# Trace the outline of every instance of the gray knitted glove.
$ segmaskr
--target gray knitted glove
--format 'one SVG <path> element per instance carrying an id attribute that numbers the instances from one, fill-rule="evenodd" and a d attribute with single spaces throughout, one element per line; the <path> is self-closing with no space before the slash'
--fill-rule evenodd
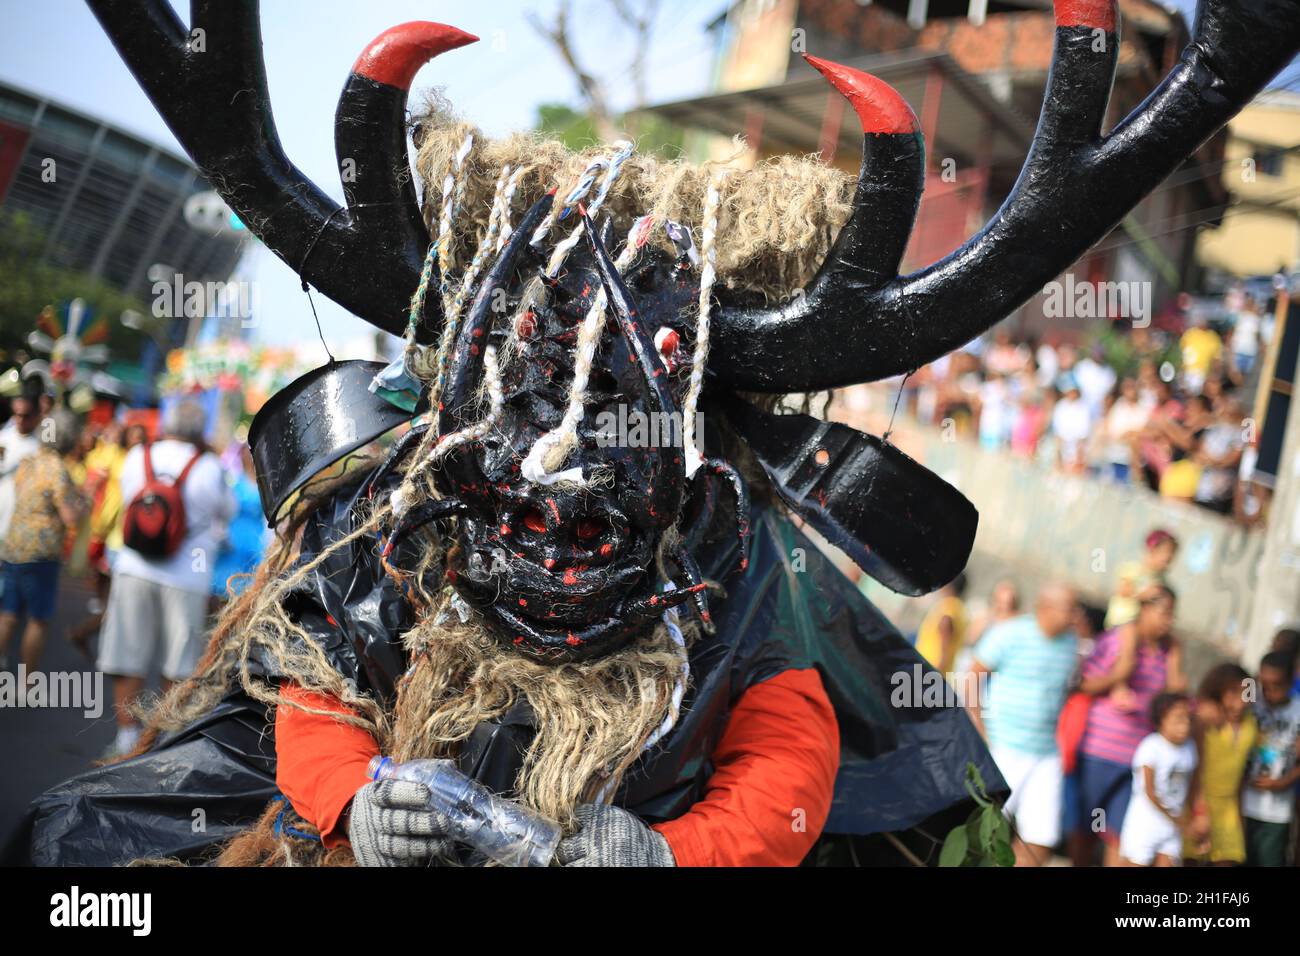
<path id="1" fill-rule="evenodd" d="M 563 866 L 596 867 L 618 866 L 623 867 L 676 866 L 675 860 L 666 840 L 658 833 L 647 826 L 635 815 L 623 809 L 609 805 L 587 804 L 578 807 L 574 813 L 580 828 L 574 835 L 561 841 L 556 849 L 556 858 Z"/>
<path id="2" fill-rule="evenodd" d="M 396 780 L 383 780 L 369 783 L 358 790 L 352 802 L 349 824 L 349 838 L 357 865 L 386 867 L 428 865 L 434 858 L 447 855 L 451 844 L 448 838 L 446 817 L 428 808 L 430 790 L 422 784 Z"/>

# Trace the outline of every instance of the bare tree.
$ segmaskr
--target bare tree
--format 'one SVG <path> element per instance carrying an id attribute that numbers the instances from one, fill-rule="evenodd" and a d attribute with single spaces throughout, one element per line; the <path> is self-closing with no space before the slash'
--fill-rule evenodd
<path id="1" fill-rule="evenodd" d="M 547 23 L 531 10 L 526 16 L 531 26 L 552 45 L 575 78 L 587 112 L 590 116 L 598 136 L 605 141 L 616 139 L 620 132 L 620 124 L 611 111 L 605 84 L 608 79 L 597 76 L 581 63 L 575 49 L 570 0 L 559 0 L 553 20 Z M 654 23 L 660 6 L 659 0 L 608 0 L 613 14 L 634 36 L 634 51 L 630 69 L 635 100 L 632 109 L 643 107 L 647 101 L 647 64 Z"/>

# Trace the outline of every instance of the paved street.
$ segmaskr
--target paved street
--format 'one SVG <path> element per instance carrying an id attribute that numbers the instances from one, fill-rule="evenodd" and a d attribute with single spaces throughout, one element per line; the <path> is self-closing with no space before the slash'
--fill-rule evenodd
<path id="1" fill-rule="evenodd" d="M 87 768 L 94 760 L 99 758 L 114 737 L 110 684 L 106 679 L 102 686 L 102 715 L 97 719 L 86 719 L 81 708 L 34 708 L 0 707 L 0 763 L 5 769 L 0 786 L 0 846 L 4 845 L 31 799 L 45 789 Z M 86 616 L 86 602 L 91 593 L 80 581 L 61 580 L 58 612 L 54 619 L 41 668 L 45 673 L 91 671 L 94 666 L 66 641 L 66 631 Z"/>

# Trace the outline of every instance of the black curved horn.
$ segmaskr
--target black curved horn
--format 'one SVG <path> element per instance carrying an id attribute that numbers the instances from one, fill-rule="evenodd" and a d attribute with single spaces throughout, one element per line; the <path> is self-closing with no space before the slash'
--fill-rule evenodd
<path id="1" fill-rule="evenodd" d="M 852 203 L 852 210 L 808 293 L 820 296 L 843 295 L 876 288 L 896 276 L 916 218 L 924 182 L 925 145 L 917 120 L 909 105 L 890 86 L 865 73 L 805 54 L 805 59 L 847 97 L 859 115 L 864 131 L 862 163 Z"/>
<path id="2" fill-rule="evenodd" d="M 1119 49 L 1116 0 L 1057 0 L 1055 49 L 1040 120 L 1030 152 L 1012 193 L 985 228 L 948 257 L 910 276 L 887 278 L 872 287 L 836 260 L 826 265 L 806 294 L 774 309 L 745 309 L 722 304 L 715 315 L 709 368 L 718 381 L 734 389 L 785 392 L 843 386 L 908 372 L 973 339 L 1026 301 L 1110 231 L 1145 196 L 1204 141 L 1238 112 L 1295 54 L 1300 45 L 1300 0 L 1201 0 L 1193 40 L 1161 85 L 1105 138 L 1100 134 Z M 816 64 L 865 116 L 885 115 L 895 105 L 853 71 Z"/>
<path id="3" fill-rule="evenodd" d="M 410 85 L 421 66 L 439 54 L 476 41 L 476 37 L 448 25 L 415 20 L 386 30 L 368 45 L 353 66 L 338 103 L 335 120 L 335 145 L 346 204 L 354 227 L 367 236 L 387 235 L 400 244 L 402 257 L 410 261 L 415 250 L 416 277 L 430 240 L 421 212 L 408 162 L 406 110 Z M 433 295 L 425 297 L 423 339 L 442 326 L 440 297 Z M 405 313 L 390 319 L 384 327 L 392 331 L 406 319 Z M 403 289 L 408 297 L 416 286 L 410 285 Z"/>
<path id="4" fill-rule="evenodd" d="M 257 0 L 193 0 L 188 31 L 165 0 L 86 0 L 135 77 L 183 147 L 245 225 L 301 277 L 348 310 L 385 330 L 401 334 L 429 241 L 409 179 L 400 180 L 405 164 L 405 100 L 411 76 L 428 58 L 476 39 L 450 26 L 411 22 L 382 34 L 358 60 L 344 90 L 337 119 L 340 159 L 355 159 L 355 167 L 342 169 L 348 206 L 339 207 L 290 162 L 279 141 L 269 100 Z"/>

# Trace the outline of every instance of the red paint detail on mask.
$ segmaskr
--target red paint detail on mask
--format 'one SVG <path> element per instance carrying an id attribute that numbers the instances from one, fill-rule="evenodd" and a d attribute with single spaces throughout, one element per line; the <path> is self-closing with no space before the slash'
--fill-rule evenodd
<path id="1" fill-rule="evenodd" d="M 478 37 L 448 25 L 424 21 L 412 21 L 387 29 L 367 45 L 352 67 L 352 73 L 408 91 L 417 72 L 426 62 L 442 53 L 477 41 Z"/>
<path id="2" fill-rule="evenodd" d="M 544 567 L 548 570 L 554 569 L 555 564 L 555 559 L 551 558 L 546 558 L 543 562 Z"/>
<path id="3" fill-rule="evenodd" d="M 828 60 L 804 54 L 805 60 L 822 74 L 849 102 L 857 113 L 865 133 L 885 134 L 914 133 L 919 129 L 919 123 L 910 106 L 892 86 L 869 74 Z"/>

